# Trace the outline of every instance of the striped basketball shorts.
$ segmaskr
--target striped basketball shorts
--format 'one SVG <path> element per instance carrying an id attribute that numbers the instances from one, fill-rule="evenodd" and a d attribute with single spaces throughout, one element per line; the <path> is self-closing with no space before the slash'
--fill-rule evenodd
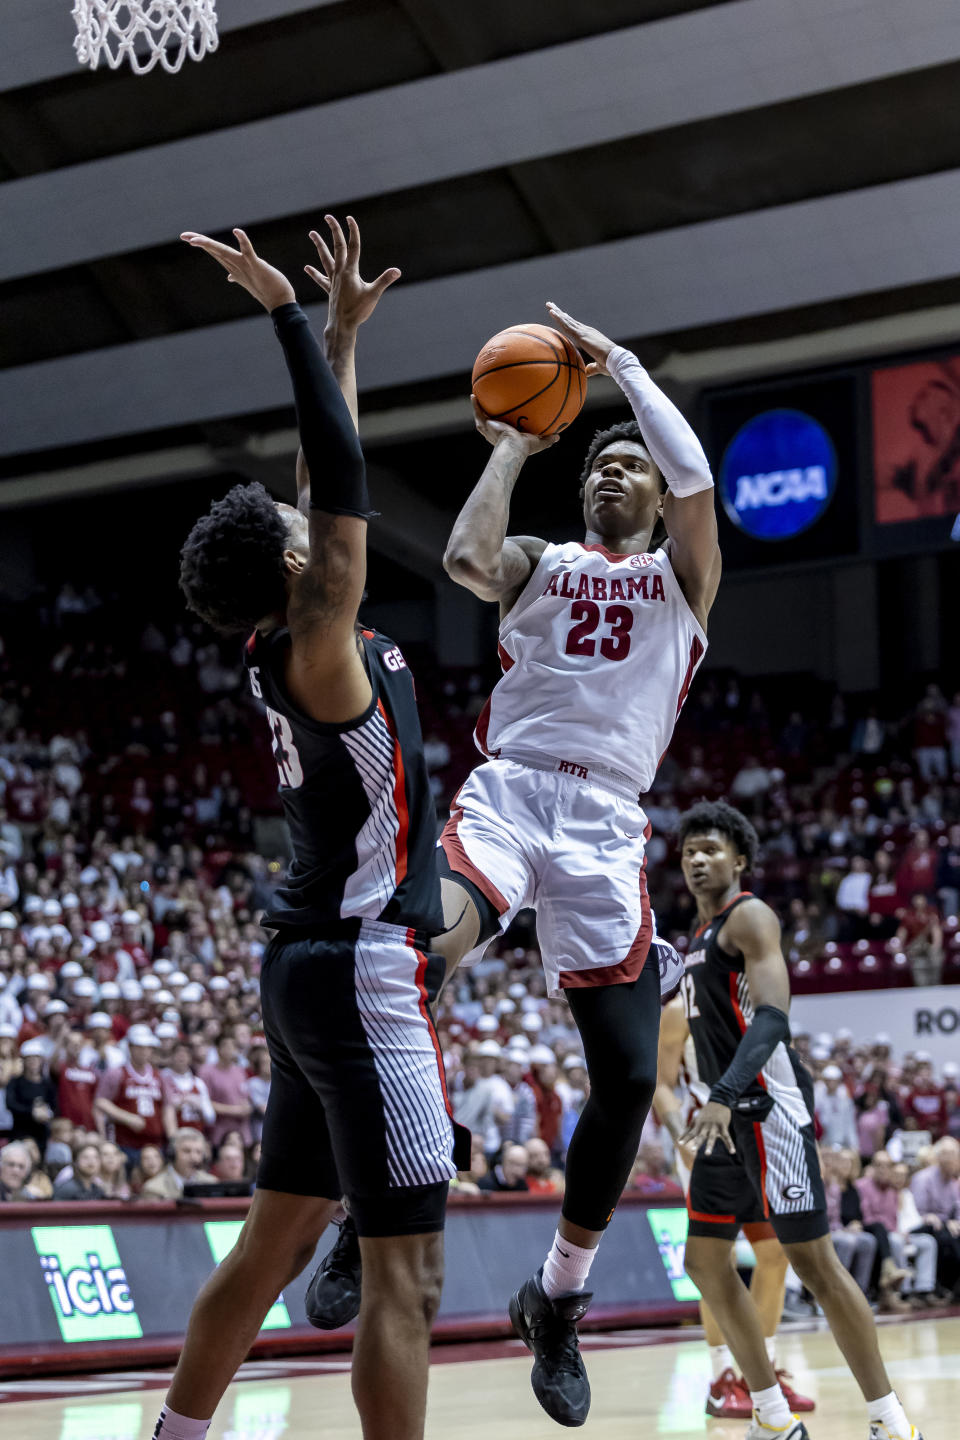
<path id="1" fill-rule="evenodd" d="M 263 1128 L 258 1188 L 333 1199 L 346 1195 L 360 1235 L 375 1236 L 426 1233 L 443 1228 L 448 1183 L 455 1175 L 453 1126 L 438 1043 L 428 1008 L 428 997 L 443 972 L 443 961 L 417 948 L 411 931 L 378 922 L 357 922 L 335 938 L 275 938 L 266 949 L 261 979 L 262 1015 L 272 1066 L 270 1093 Z"/>
<path id="2" fill-rule="evenodd" d="M 829 1233 L 825 1194 L 817 1153 L 813 1121 L 802 1126 L 784 1105 L 774 1102 L 763 1119 L 734 1112 L 730 1129 L 736 1149 L 732 1155 L 718 1140 L 710 1157 L 701 1148 L 693 1163 L 687 1199 L 690 1235 L 734 1239 L 740 1228 L 768 1221 L 780 1242 L 787 1244 L 812 1240 Z"/>

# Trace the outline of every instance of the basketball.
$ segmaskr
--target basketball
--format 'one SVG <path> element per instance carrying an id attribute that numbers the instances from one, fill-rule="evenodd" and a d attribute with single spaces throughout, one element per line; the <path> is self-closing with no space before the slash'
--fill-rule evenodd
<path id="1" fill-rule="evenodd" d="M 524 432 L 548 436 L 565 429 L 581 410 L 586 394 L 585 368 L 577 348 L 556 330 L 540 324 L 526 324 L 511 327 L 496 334 L 482 348 L 473 367 L 472 388 L 480 407 L 490 418 L 505 422 Z"/>

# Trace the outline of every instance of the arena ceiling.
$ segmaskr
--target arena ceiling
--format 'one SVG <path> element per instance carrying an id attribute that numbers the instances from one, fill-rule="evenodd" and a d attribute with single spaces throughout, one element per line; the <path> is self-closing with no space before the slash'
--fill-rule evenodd
<path id="1" fill-rule="evenodd" d="M 217 468 L 271 477 L 292 446 L 286 375 L 265 322 L 210 264 L 175 239 L 183 227 L 221 234 L 241 223 L 267 256 L 296 275 L 310 255 L 306 232 L 328 210 L 358 217 L 368 272 L 399 263 L 405 274 L 364 334 L 359 366 L 366 439 L 372 444 L 470 429 L 465 394 L 472 357 L 494 329 L 538 316 L 547 297 L 632 344 L 666 381 L 692 385 L 730 374 L 960 334 L 960 5 L 946 0 L 502 0 L 221 0 L 221 49 L 178 75 L 80 70 L 72 54 L 71 0 L 3 0 L 0 90 L 0 504 Z M 440 493 L 420 466 L 409 465 L 401 485 L 420 489 L 426 506 L 411 530 L 426 534 Z M 313 304 L 310 282 L 301 275 L 300 298 Z"/>

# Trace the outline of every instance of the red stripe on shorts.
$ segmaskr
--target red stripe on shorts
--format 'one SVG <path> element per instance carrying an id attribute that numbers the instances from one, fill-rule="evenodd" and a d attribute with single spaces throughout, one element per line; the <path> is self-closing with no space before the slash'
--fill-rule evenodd
<path id="1" fill-rule="evenodd" d="M 760 1161 L 761 1175 L 761 1185 L 764 1215 L 768 1219 L 770 1213 L 766 1190 L 767 1160 L 761 1124 L 754 1121 L 753 1128 Z"/>
<path id="2" fill-rule="evenodd" d="M 439 1077 L 447 1114 L 452 1119 L 453 1115 L 452 1108 L 447 1089 L 444 1065 L 438 1039 L 429 1010 L 428 998 L 424 982 L 425 974 L 428 962 L 426 955 L 415 949 L 417 958 L 416 981 L 419 999 L 419 1009 L 426 1023 L 436 1057 Z M 412 944 L 414 933 L 411 929 L 408 933 L 408 944 Z"/>
<path id="3" fill-rule="evenodd" d="M 719 1224 L 727 1225 L 735 1223 L 737 1218 L 733 1215 L 715 1215 L 693 1210 L 688 1208 L 689 1219 L 702 1223 Z"/>
<path id="4" fill-rule="evenodd" d="M 463 818 L 463 809 L 457 805 L 459 790 L 451 805 L 451 815 L 441 834 L 441 843 L 451 870 L 464 876 L 473 882 L 501 916 L 509 910 L 509 903 L 497 888 L 473 863 L 467 854 L 458 832 L 460 823 Z"/>

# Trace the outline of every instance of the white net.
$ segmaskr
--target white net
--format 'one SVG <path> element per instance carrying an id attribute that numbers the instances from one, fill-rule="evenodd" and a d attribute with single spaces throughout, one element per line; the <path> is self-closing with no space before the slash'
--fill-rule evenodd
<path id="1" fill-rule="evenodd" d="M 113 70 L 127 61 L 136 74 L 145 74 L 159 64 L 170 73 L 178 72 L 186 59 L 200 60 L 218 46 L 216 0 L 75 0 L 72 14 L 78 30 L 74 45 L 80 63 L 96 69 L 102 57 Z"/>

